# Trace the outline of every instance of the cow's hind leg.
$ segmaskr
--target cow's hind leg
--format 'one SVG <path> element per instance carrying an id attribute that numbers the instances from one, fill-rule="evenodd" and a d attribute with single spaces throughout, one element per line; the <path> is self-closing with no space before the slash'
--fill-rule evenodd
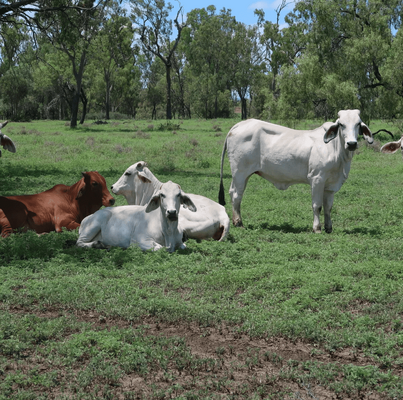
<path id="1" fill-rule="evenodd" d="M 240 177 L 234 177 L 231 183 L 230 189 L 229 191 L 231 199 L 233 212 L 232 217 L 233 225 L 237 227 L 241 227 L 243 226 L 241 214 L 241 203 L 243 195 L 246 185 L 248 179 L 243 179 L 243 177 L 239 178 Z"/>
<path id="2" fill-rule="evenodd" d="M 102 235 L 101 224 L 95 219 L 94 214 L 85 219 L 80 227 L 79 233 L 79 237 L 75 245 L 79 247 L 102 248 L 108 248 L 102 242 Z"/>
<path id="3" fill-rule="evenodd" d="M 325 225 L 325 229 L 326 233 L 331 233 L 332 231 L 332 227 L 331 212 L 333 204 L 334 196 L 335 193 L 332 191 L 325 191 L 324 194 L 324 209 Z"/>

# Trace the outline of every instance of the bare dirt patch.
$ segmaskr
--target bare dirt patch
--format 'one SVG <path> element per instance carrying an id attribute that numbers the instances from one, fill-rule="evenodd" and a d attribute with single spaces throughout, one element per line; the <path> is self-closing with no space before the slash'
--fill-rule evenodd
<path id="1" fill-rule="evenodd" d="M 97 330 L 116 328 L 122 329 L 143 327 L 146 335 L 171 338 L 175 337 L 182 338 L 195 358 L 201 360 L 208 360 L 198 370 L 190 369 L 169 363 L 169 378 L 166 371 L 155 369 L 153 374 L 141 375 L 134 373 L 125 374 L 118 382 L 108 386 L 108 390 L 115 399 L 187 398 L 232 398 L 321 399 L 383 399 L 381 395 L 371 392 L 347 393 L 335 393 L 313 379 L 306 381 L 297 375 L 293 377 L 291 372 L 293 367 L 307 361 L 323 363 L 348 364 L 359 366 L 374 365 L 373 361 L 350 348 L 330 353 L 314 344 L 298 340 L 294 341 L 281 337 L 262 339 L 253 338 L 237 332 L 234 327 L 223 324 L 217 327 L 203 327 L 191 322 L 169 323 L 161 323 L 149 318 L 135 324 L 124 319 L 105 316 L 95 311 L 67 310 L 51 307 L 41 311 L 15 306 L 10 307 L 0 304 L 0 308 L 16 314 L 33 314 L 41 318 L 50 319 L 73 315 L 78 321 L 90 323 Z M 39 371 L 49 371 L 50 367 L 39 358 L 26 355 L 30 368 L 35 367 Z M 48 398 L 57 398 L 61 391 L 55 388 L 48 388 Z M 96 391 L 104 382 L 95 380 L 90 386 Z M 15 370 L 22 366 L 10 361 L 9 370 Z M 402 371 L 394 371 L 400 376 Z"/>

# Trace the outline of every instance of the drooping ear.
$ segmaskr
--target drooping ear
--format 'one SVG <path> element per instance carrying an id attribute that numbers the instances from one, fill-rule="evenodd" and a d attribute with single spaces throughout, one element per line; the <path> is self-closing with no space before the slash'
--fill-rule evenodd
<path id="1" fill-rule="evenodd" d="M 190 211 L 195 212 L 197 211 L 197 209 L 195 205 L 188 195 L 186 195 L 182 190 L 181 193 L 181 204 L 182 204 L 184 208 L 188 208 Z"/>
<path id="2" fill-rule="evenodd" d="M 138 174 L 137 174 L 140 180 L 145 183 L 151 183 L 151 182 L 146 176 L 144 173 L 145 172 L 138 172 Z"/>
<path id="3" fill-rule="evenodd" d="M 89 178 L 89 176 L 86 172 L 82 172 L 82 176 L 83 178 L 79 181 L 78 192 L 76 198 L 77 199 L 78 199 L 84 195 L 86 186 L 85 180 Z"/>
<path id="4" fill-rule="evenodd" d="M 362 122 L 361 121 L 360 128 L 360 134 L 362 134 L 363 135 L 365 140 L 370 144 L 372 144 L 374 139 L 373 140 L 373 136 L 370 130 L 366 124 Z"/>
<path id="5" fill-rule="evenodd" d="M 148 203 L 145 210 L 146 213 L 156 210 L 160 205 L 160 196 L 161 192 L 159 191 L 156 193 L 155 193 Z"/>
<path id="6" fill-rule="evenodd" d="M 147 164 L 148 163 L 141 161 L 139 162 L 137 162 L 136 167 L 136 168 L 138 171 L 142 171 L 145 166 L 146 168 Z"/>
<path id="7" fill-rule="evenodd" d="M 336 122 L 329 127 L 324 136 L 324 142 L 327 143 L 336 138 L 338 132 L 339 124 L 338 119 Z"/>
<path id="8" fill-rule="evenodd" d="M 14 153 L 16 152 L 16 148 L 15 145 L 11 139 L 6 135 L 0 133 L 1 142 L 1 146 L 3 146 L 3 148 L 9 151 Z"/>
<path id="9" fill-rule="evenodd" d="M 394 153 L 401 148 L 402 137 L 399 141 L 386 143 L 386 144 L 381 147 L 380 151 L 383 153 L 392 154 Z"/>
<path id="10" fill-rule="evenodd" d="M 81 180 L 79 181 L 78 192 L 76 198 L 76 200 L 83 196 L 85 192 L 85 189 L 86 185 L 84 181 L 85 180 Z"/>

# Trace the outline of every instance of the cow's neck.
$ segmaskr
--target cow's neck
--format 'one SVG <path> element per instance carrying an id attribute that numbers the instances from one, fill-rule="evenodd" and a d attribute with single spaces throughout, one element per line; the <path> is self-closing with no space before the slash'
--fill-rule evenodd
<path id="1" fill-rule="evenodd" d="M 135 193 L 134 194 L 135 199 L 133 204 L 140 205 L 145 205 L 149 202 L 153 195 L 156 191 L 154 185 L 149 183 L 144 183 L 143 188 Z"/>
<path id="2" fill-rule="evenodd" d="M 147 172 L 147 178 L 150 180 L 151 184 L 146 184 L 144 190 L 141 191 L 142 193 L 140 197 L 137 193 L 137 197 L 136 201 L 137 201 L 139 205 L 146 205 L 149 201 L 153 195 L 155 193 L 160 189 L 163 183 L 156 178 L 151 172 Z"/>
<path id="3" fill-rule="evenodd" d="M 168 250 L 173 251 L 177 246 L 181 240 L 181 235 L 178 229 L 178 220 L 174 221 L 168 220 L 164 215 L 162 210 L 160 208 L 160 215 L 161 221 L 162 231 L 164 238 L 165 246 Z"/>
<path id="4" fill-rule="evenodd" d="M 339 132 L 335 139 L 330 142 L 333 146 L 333 153 L 335 157 L 335 162 L 339 164 L 342 169 L 343 173 L 344 180 L 346 180 L 348 176 L 350 170 L 351 162 L 355 151 L 351 151 L 345 148 L 345 142 L 343 137 L 340 132 Z"/>

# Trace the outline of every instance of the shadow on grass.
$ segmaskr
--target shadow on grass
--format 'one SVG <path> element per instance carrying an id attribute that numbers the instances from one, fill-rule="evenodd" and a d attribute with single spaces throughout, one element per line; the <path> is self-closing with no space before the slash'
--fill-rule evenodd
<path id="1" fill-rule="evenodd" d="M 377 237 L 377 236 L 381 236 L 383 234 L 381 228 L 379 227 L 373 227 L 369 228 L 363 227 L 358 227 L 356 228 L 343 230 L 344 233 L 350 235 L 367 235 Z"/>
<path id="2" fill-rule="evenodd" d="M 254 225 L 250 224 L 245 226 L 246 229 L 257 230 L 255 229 L 260 229 L 272 231 L 277 231 L 287 233 L 310 233 L 312 230 L 306 227 L 300 227 L 294 226 L 288 223 L 284 223 L 280 225 L 269 225 L 269 224 L 265 222 L 263 223 Z"/>

